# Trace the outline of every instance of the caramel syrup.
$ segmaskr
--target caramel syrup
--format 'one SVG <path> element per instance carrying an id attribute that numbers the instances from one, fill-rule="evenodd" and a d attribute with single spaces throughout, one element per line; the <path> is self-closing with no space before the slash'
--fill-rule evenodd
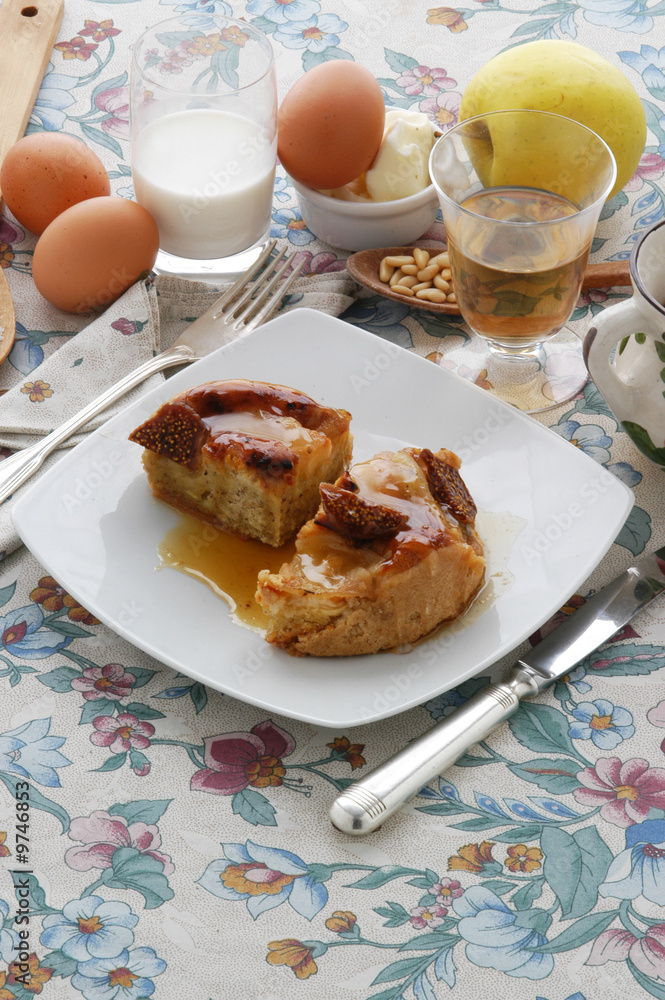
<path id="1" fill-rule="evenodd" d="M 157 548 L 162 566 L 176 569 L 203 582 L 228 604 L 231 617 L 235 622 L 256 632 L 264 633 L 266 629 L 266 616 L 255 599 L 258 572 L 265 568 L 276 573 L 283 563 L 291 559 L 295 551 L 295 545 L 293 540 L 278 548 L 254 540 L 241 538 L 218 529 L 185 515 L 179 515 L 178 523 L 164 538 Z"/>
<path id="2" fill-rule="evenodd" d="M 255 599 L 258 572 L 265 568 L 277 573 L 283 563 L 291 560 L 296 552 L 294 539 L 277 548 L 249 539 L 244 539 L 214 528 L 186 515 L 180 514 L 176 525 L 164 538 L 158 547 L 161 566 L 175 569 L 203 582 L 229 606 L 231 618 L 239 625 L 261 634 L 266 632 L 265 615 Z M 452 622 L 445 622 L 420 640 L 419 644 L 445 631 L 455 632 L 472 624 L 504 593 L 513 585 L 513 575 L 506 567 L 513 545 L 526 523 L 523 519 L 507 512 L 493 513 L 479 510 L 477 520 L 478 531 L 485 544 L 487 567 L 485 582 L 471 600 L 465 612 Z M 418 644 L 407 644 L 394 651 L 406 654 Z"/>
<path id="3" fill-rule="evenodd" d="M 518 536 L 527 524 L 526 520 L 507 511 L 499 512 L 491 512 L 479 509 L 476 519 L 476 528 L 484 544 L 486 563 L 485 579 L 478 590 L 471 598 L 465 610 L 455 619 L 442 622 L 429 633 L 413 643 L 402 644 L 392 652 L 403 654 L 411 652 L 415 647 L 443 634 L 453 634 L 463 630 L 478 621 L 487 610 L 505 593 L 511 588 L 514 582 L 514 577 L 507 564 Z"/>

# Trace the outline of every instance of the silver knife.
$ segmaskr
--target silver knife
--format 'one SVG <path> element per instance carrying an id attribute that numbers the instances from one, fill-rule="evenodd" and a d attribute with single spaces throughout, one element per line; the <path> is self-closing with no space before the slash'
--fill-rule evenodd
<path id="1" fill-rule="evenodd" d="M 534 696 L 558 679 L 609 639 L 639 611 L 665 590 L 665 546 L 650 554 L 644 555 L 616 579 L 598 592 L 517 662 L 505 682 L 493 684 L 477 694 L 443 721 L 364 777 L 348 787 L 335 799 L 330 810 L 330 818 L 334 827 L 346 835 L 362 836 L 374 831 L 436 776 L 442 773 L 466 752 L 471 745 L 483 739 L 497 726 L 516 712 L 522 698 Z"/>

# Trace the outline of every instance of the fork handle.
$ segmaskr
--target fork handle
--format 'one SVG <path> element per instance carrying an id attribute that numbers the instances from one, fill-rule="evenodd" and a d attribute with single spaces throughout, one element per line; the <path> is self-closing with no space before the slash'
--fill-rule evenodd
<path id="1" fill-rule="evenodd" d="M 197 356 L 193 350 L 185 345 L 178 345 L 164 351 L 150 359 L 120 380 L 41 440 L 18 453 L 0 462 L 0 504 L 7 499 L 40 468 L 45 458 L 61 444 L 92 419 L 124 396 L 129 391 L 143 382 L 151 375 L 176 365 L 196 360 Z"/>

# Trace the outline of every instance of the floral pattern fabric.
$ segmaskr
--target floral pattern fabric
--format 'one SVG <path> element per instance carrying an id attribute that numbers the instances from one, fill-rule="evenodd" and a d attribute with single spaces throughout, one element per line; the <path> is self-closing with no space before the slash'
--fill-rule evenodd
<path id="1" fill-rule="evenodd" d="M 223 696 L 151 659 L 108 630 L 23 548 L 0 560 L 0 1000 L 143 1000 L 349 996 L 361 1000 L 494 1000 L 602 1000 L 621 996 L 665 998 L 665 698 L 665 612 L 662 599 L 466 755 L 378 832 L 362 842 L 345 838 L 328 823 L 329 802 L 355 779 L 462 705 L 490 680 L 476 677 L 402 715 L 354 730 L 329 730 L 272 714 Z M 508 46 L 539 38 L 568 38 L 591 46 L 623 69 L 645 103 L 649 130 L 646 149 L 633 179 L 604 209 L 593 249 L 597 259 L 626 259 L 638 234 L 665 215 L 665 49 L 657 44 L 663 10 L 630 0 L 533 0 L 516 8 L 498 0 L 471 0 L 471 7 L 292 0 L 140 0 L 99 4 L 92 0 L 70 0 L 27 129 L 72 133 L 103 157 L 115 196 L 133 197 L 129 157 L 128 72 L 131 48 L 144 26 L 179 12 L 241 16 L 271 36 L 281 94 L 303 72 L 331 58 L 352 59 L 373 70 L 390 105 L 424 111 L 442 130 L 456 123 L 463 89 L 480 62 Z M 17 341 L 0 371 L 0 390 L 21 399 L 21 424 L 6 430 L 30 438 L 59 422 L 71 386 L 108 378 L 108 357 L 131 368 L 156 348 L 147 299 L 132 310 L 111 307 L 107 344 L 80 332 L 87 320 L 56 313 L 36 295 L 30 274 L 34 240 L 6 211 L 0 223 L 0 258 L 17 306 Z M 665 544 L 662 473 L 636 450 L 591 382 L 572 401 L 537 418 L 635 491 L 636 504 L 603 565 L 525 645 L 535 644 L 643 550 Z M 313 284 L 337 288 L 344 319 L 449 368 L 448 348 L 468 339 L 461 323 L 362 292 L 351 298 L 343 278 L 346 254 L 319 242 L 304 224 L 291 183 L 279 169 L 273 200 L 272 234 L 295 250 Z M 622 298 L 620 289 L 585 292 L 572 318 L 581 334 L 598 312 Z M 169 72 L 213 42 L 203 37 L 186 52 L 173 51 Z M 444 244 L 443 224 L 434 222 L 427 241 Z M 457 369 L 482 388 L 487 372 Z M 556 377 L 570 377 L 563 357 Z"/>

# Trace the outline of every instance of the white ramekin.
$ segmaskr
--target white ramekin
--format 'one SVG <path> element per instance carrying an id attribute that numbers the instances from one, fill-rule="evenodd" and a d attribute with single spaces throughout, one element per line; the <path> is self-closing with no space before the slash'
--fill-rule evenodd
<path id="1" fill-rule="evenodd" d="M 289 178 L 297 192 L 302 218 L 309 230 L 319 239 L 338 249 L 357 251 L 385 246 L 408 245 L 420 237 L 429 227 L 436 217 L 439 206 L 437 194 L 432 184 L 422 191 L 404 198 L 386 202 L 348 201 L 331 197 Z"/>

